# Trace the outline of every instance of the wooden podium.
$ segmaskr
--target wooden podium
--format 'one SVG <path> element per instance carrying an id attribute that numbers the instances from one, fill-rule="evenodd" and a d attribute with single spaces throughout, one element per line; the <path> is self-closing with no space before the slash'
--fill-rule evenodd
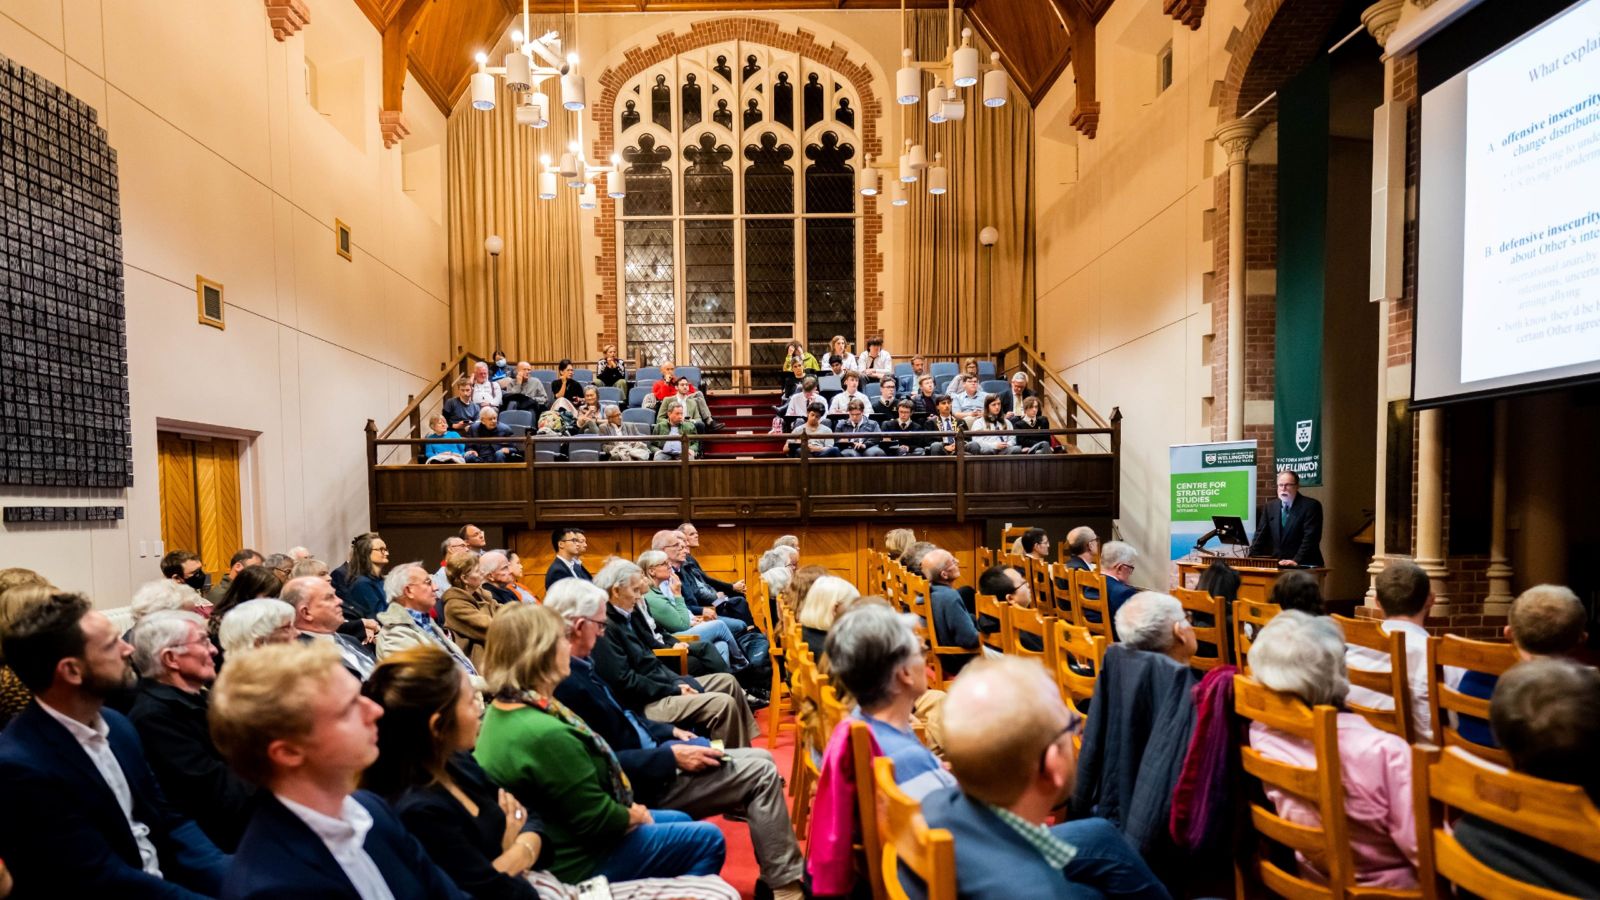
<path id="1" fill-rule="evenodd" d="M 1177 561 L 1180 577 L 1180 587 L 1193 588 L 1200 575 L 1213 561 L 1221 560 L 1240 576 L 1241 583 L 1237 599 L 1255 602 L 1269 602 L 1272 587 L 1281 573 L 1292 570 L 1278 567 L 1275 560 L 1257 557 L 1191 556 Z M 1319 582 L 1324 584 L 1329 569 L 1324 567 L 1298 569 L 1315 575 Z"/>

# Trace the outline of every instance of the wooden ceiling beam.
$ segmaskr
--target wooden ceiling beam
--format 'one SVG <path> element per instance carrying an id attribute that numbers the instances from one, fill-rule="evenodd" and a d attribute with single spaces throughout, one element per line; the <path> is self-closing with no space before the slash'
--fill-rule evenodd
<path id="1" fill-rule="evenodd" d="M 403 140 L 410 132 L 403 111 L 403 93 L 411 42 L 435 0 L 403 0 L 394 10 L 394 14 L 382 31 L 382 83 L 379 119 L 384 145 L 388 149 Z"/>

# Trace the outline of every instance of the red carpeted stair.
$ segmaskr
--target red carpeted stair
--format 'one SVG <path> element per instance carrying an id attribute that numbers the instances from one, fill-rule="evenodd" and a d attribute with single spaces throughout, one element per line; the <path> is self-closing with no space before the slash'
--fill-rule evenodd
<path id="1" fill-rule="evenodd" d="M 774 391 L 744 393 L 728 392 L 706 393 L 707 401 L 713 418 L 723 425 L 725 435 L 751 435 L 749 440 L 723 441 L 707 445 L 706 457 L 732 457 L 760 453 L 778 453 L 784 450 L 784 438 L 770 435 L 779 395 Z"/>

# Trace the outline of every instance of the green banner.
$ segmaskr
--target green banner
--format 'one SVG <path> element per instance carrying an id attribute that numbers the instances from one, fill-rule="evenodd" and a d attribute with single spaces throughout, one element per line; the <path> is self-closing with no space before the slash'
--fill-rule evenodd
<path id="1" fill-rule="evenodd" d="M 1294 471 L 1303 486 L 1321 486 L 1323 316 L 1327 227 L 1329 128 L 1329 62 L 1325 53 L 1279 91 L 1278 181 L 1278 218 L 1274 419 L 1274 471 Z"/>
<path id="2" fill-rule="evenodd" d="M 1246 519 L 1250 504 L 1250 490 L 1255 471 L 1251 470 L 1227 470 L 1204 473 L 1171 473 L 1171 517 L 1174 522 L 1211 522 L 1212 516 L 1239 516 Z"/>

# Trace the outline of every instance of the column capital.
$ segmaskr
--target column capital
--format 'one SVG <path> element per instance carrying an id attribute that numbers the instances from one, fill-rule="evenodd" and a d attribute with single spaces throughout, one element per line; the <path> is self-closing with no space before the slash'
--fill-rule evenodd
<path id="1" fill-rule="evenodd" d="M 1405 0 L 1378 0 L 1363 11 L 1360 18 L 1363 25 L 1381 47 L 1385 46 L 1401 17 Z"/>
<path id="2" fill-rule="evenodd" d="M 1227 154 L 1229 165 L 1243 163 L 1250 147 L 1261 129 L 1260 121 L 1253 118 L 1243 118 L 1229 121 L 1219 126 L 1214 134 L 1215 139 L 1221 144 Z"/>

